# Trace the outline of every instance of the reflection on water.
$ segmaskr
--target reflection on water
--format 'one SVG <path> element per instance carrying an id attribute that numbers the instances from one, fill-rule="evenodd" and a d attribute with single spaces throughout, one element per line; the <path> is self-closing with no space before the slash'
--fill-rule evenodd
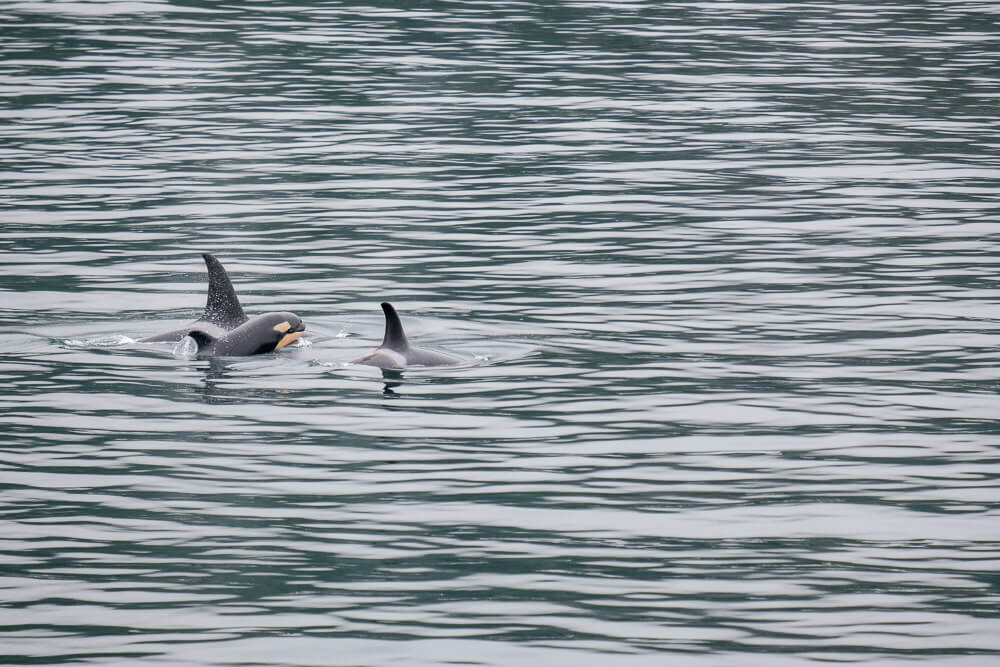
<path id="1" fill-rule="evenodd" d="M 1 456 L 0 654 L 8 663 L 119 663 L 329 665 L 334 654 L 359 664 L 769 665 L 834 661 L 979 666 L 997 658 L 997 427 L 998 303 L 995 12 L 989 3 L 878 4 L 577 2 L 223 6 L 194 2 L 1 2 L 0 287 Z M 197 253 L 217 252 L 233 277 L 248 315 L 292 308 L 307 324 L 305 343 L 254 358 L 188 359 L 136 340 L 196 318 L 206 288 Z M 390 371 L 349 364 L 382 340 L 381 300 L 404 306 L 411 340 L 467 359 L 460 367 Z"/>

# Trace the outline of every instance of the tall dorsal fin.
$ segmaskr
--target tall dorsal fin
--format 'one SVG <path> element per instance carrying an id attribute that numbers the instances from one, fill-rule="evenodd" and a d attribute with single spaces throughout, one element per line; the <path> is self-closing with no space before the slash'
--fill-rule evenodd
<path id="1" fill-rule="evenodd" d="M 403 352 L 409 349 L 409 344 L 398 315 L 392 305 L 384 301 L 381 305 L 384 312 L 386 321 L 385 332 L 381 347 L 385 347 L 392 350 Z"/>
<path id="2" fill-rule="evenodd" d="M 247 318 L 238 299 L 233 286 L 223 266 L 212 254 L 203 253 L 203 258 L 207 266 L 209 280 L 207 301 L 204 313 L 201 319 L 227 329 L 235 328 L 246 322 Z"/>

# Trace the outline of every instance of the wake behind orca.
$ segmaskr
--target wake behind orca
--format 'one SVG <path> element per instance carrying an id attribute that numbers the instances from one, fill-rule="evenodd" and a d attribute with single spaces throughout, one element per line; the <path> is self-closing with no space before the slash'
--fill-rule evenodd
<path id="1" fill-rule="evenodd" d="M 461 359 L 446 354 L 410 345 L 403 328 L 400 319 L 393 306 L 384 301 L 381 305 L 384 312 L 386 323 L 384 337 L 380 346 L 371 353 L 354 361 L 353 363 L 375 366 L 386 370 L 398 370 L 413 366 L 449 366 L 461 364 Z"/>
<path id="2" fill-rule="evenodd" d="M 221 263 L 212 254 L 202 254 L 208 270 L 209 283 L 206 306 L 200 318 L 185 327 L 146 338 L 139 342 L 179 342 L 186 337 L 193 339 L 199 356 L 246 356 L 277 351 L 300 338 L 305 327 L 298 315 L 288 312 L 268 313 L 251 319 L 246 316 L 227 273 Z"/>

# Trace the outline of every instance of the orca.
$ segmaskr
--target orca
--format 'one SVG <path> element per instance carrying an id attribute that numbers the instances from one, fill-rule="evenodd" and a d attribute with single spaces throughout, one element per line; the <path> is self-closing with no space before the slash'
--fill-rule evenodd
<path id="1" fill-rule="evenodd" d="M 304 331 L 305 326 L 299 317 L 290 312 L 276 312 L 263 315 L 251 319 L 220 337 L 215 336 L 197 327 L 191 329 L 187 335 L 196 341 L 199 356 L 247 356 L 277 351 L 298 340 Z"/>
<path id="2" fill-rule="evenodd" d="M 298 315 L 287 312 L 268 313 L 251 319 L 247 317 L 240 303 L 228 274 L 219 260 L 211 254 L 202 253 L 208 272 L 208 294 L 205 308 L 200 318 L 184 327 L 139 340 L 143 343 L 154 342 L 179 342 L 187 336 L 191 337 L 198 346 L 198 356 L 245 356 L 276 351 L 299 339 L 305 327 Z"/>
<path id="3" fill-rule="evenodd" d="M 374 366 L 384 369 L 393 370 L 405 369 L 410 366 L 450 366 L 460 364 L 460 359 L 447 354 L 420 348 L 410 345 L 397 313 L 391 304 L 384 301 L 381 305 L 386 321 L 384 337 L 380 346 L 369 354 L 354 361 L 353 363 Z"/>

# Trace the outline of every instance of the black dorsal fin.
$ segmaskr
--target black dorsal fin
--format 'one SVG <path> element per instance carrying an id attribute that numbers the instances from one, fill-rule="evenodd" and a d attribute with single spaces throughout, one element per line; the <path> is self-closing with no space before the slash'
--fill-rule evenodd
<path id="1" fill-rule="evenodd" d="M 381 305 L 385 315 L 386 324 L 384 337 L 381 346 L 393 350 L 403 352 L 410 348 L 399 317 L 392 305 L 384 301 Z"/>
<path id="2" fill-rule="evenodd" d="M 233 286 L 224 267 L 212 254 L 203 253 L 203 258 L 207 267 L 209 279 L 207 301 L 204 313 L 201 319 L 227 329 L 235 328 L 246 322 L 247 318 L 238 299 Z"/>
<path id="3" fill-rule="evenodd" d="M 208 333 L 197 329 L 193 329 L 186 334 L 196 342 L 199 350 L 200 350 L 217 340 L 217 339 L 212 336 Z"/>

